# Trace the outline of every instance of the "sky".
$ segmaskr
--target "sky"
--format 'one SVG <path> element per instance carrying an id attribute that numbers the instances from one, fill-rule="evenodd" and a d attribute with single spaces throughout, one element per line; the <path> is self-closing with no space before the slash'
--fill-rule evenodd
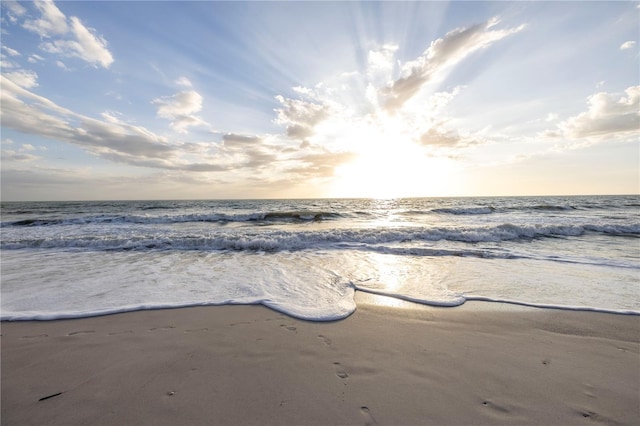
<path id="1" fill-rule="evenodd" d="M 1 200 L 188 199 L 546 195 L 640 194 L 640 2 L 506 2 L 379 2 L 45 1 L 29 2 L 1 0 L 1 104 Z"/>

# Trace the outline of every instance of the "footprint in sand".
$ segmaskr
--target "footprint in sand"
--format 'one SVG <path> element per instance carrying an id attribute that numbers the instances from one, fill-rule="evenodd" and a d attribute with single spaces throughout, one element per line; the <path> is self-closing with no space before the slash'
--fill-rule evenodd
<path id="1" fill-rule="evenodd" d="M 185 333 L 204 332 L 208 331 L 208 328 L 201 328 L 197 329 L 191 329 L 185 330 Z"/>
<path id="2" fill-rule="evenodd" d="M 82 331 L 78 331 L 72 332 L 67 334 L 67 336 L 71 336 L 83 334 L 91 334 L 96 332 L 93 330 L 80 330 Z"/>
<path id="3" fill-rule="evenodd" d="M 285 329 L 292 332 L 297 333 L 297 328 L 293 326 L 288 326 L 284 324 L 281 324 L 280 326 Z"/>
<path id="4" fill-rule="evenodd" d="M 126 334 L 134 333 L 133 330 L 126 330 L 122 331 L 112 332 L 108 333 L 109 336 L 113 336 L 117 335 Z"/>
<path id="5" fill-rule="evenodd" d="M 360 406 L 360 411 L 365 419 L 365 426 L 369 426 L 376 425 L 377 423 L 372 414 L 370 409 L 366 406 Z"/>
<path id="6" fill-rule="evenodd" d="M 21 336 L 20 339 L 35 339 L 48 337 L 48 334 L 41 334 L 39 335 L 35 335 Z"/>
<path id="7" fill-rule="evenodd" d="M 611 419 L 610 419 L 595 412 L 591 411 L 578 411 L 578 412 L 583 418 L 600 423 L 611 423 Z"/>
<path id="8" fill-rule="evenodd" d="M 327 345 L 327 346 L 331 345 L 332 341 L 332 340 L 328 338 L 321 334 L 317 336 L 317 337 L 323 341 L 323 343 Z"/>
<path id="9" fill-rule="evenodd" d="M 174 326 L 164 326 L 162 327 L 155 327 L 148 330 L 148 331 L 152 331 L 165 330 L 173 329 L 176 327 Z"/>
<path id="10" fill-rule="evenodd" d="M 485 401 L 481 404 L 484 406 L 492 409 L 498 412 L 506 414 L 511 412 L 508 408 L 507 408 L 497 404 L 491 401 Z"/>
<path id="11" fill-rule="evenodd" d="M 339 362 L 335 362 L 333 363 L 335 368 L 336 376 L 342 379 L 345 379 L 349 377 L 346 371 L 344 370 Z"/>
<path id="12" fill-rule="evenodd" d="M 591 398 L 596 398 L 595 393 L 595 387 L 592 385 L 588 383 L 584 383 L 583 386 L 584 387 L 583 394 Z"/>

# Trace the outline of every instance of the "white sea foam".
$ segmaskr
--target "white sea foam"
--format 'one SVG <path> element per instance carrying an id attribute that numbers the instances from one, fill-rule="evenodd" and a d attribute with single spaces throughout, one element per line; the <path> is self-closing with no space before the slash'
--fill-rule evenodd
<path id="1" fill-rule="evenodd" d="M 3 280 L 1 320 L 71 318 L 106 314 L 143 309 L 226 304 L 262 304 L 299 318 L 320 321 L 344 318 L 354 311 L 353 287 L 324 264 L 323 258 L 302 253 L 280 253 L 275 255 L 177 252 L 134 253 L 124 252 L 100 253 L 72 252 L 48 253 L 44 251 L 33 251 L 29 253 L 11 252 L 2 257 Z"/>

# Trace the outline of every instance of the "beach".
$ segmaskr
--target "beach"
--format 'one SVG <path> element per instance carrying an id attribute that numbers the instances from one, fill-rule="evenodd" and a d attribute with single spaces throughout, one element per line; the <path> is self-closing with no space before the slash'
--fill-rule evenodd
<path id="1" fill-rule="evenodd" d="M 456 308 L 428 307 L 357 292 L 358 310 L 346 319 L 329 322 L 302 321 L 262 306 L 217 306 L 143 311 L 71 320 L 2 322 L 2 425 L 54 424 L 187 425 L 251 425 L 278 424 L 282 425 L 555 424 L 636 424 L 640 416 L 640 316 L 520 307 L 497 303 L 471 302 Z"/>

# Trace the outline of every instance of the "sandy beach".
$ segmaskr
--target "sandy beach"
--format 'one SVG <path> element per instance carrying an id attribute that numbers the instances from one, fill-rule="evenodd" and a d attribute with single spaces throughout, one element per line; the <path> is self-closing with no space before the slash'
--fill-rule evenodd
<path id="1" fill-rule="evenodd" d="M 261 306 L 220 306 L 138 312 L 74 320 L 2 323 L 2 425 L 76 424 L 163 425 L 265 425 L 354 425 L 581 424 L 637 424 L 640 418 L 640 316 L 525 308 L 471 301 L 459 308 L 428 308 L 400 302 L 394 307 L 376 306 L 379 297 L 358 293 L 358 310 L 346 320 L 326 323 L 300 321 Z"/>

